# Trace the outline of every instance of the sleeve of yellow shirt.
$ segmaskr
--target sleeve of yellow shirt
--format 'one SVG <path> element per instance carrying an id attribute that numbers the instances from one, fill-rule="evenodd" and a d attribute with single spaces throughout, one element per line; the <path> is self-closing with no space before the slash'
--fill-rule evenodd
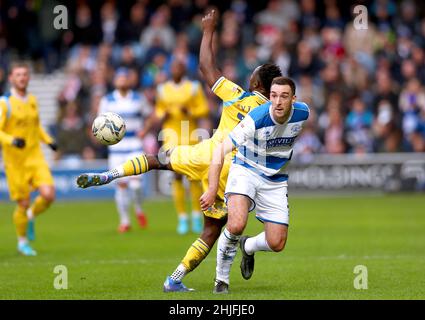
<path id="1" fill-rule="evenodd" d="M 155 110 L 155 114 L 157 118 L 161 119 L 165 116 L 166 112 L 166 106 L 163 101 L 162 96 L 163 85 L 160 85 L 157 90 L 156 97 Z"/>
<path id="2" fill-rule="evenodd" d="M 14 138 L 14 137 L 4 132 L 4 129 L 6 124 L 8 113 L 8 108 L 5 102 L 0 100 L 0 143 L 3 144 L 11 145 Z"/>
<path id="3" fill-rule="evenodd" d="M 202 85 L 198 82 L 193 82 L 194 90 L 194 94 L 191 100 L 190 107 L 190 114 L 195 118 L 203 118 L 208 116 L 209 110 L 207 100 L 202 88 Z"/>
<path id="4" fill-rule="evenodd" d="M 216 82 L 211 89 L 215 94 L 223 100 L 223 104 L 224 106 L 228 105 L 232 105 L 236 100 L 238 100 L 241 95 L 245 93 L 245 92 L 241 87 L 229 80 L 223 76 L 216 81 Z"/>
<path id="5" fill-rule="evenodd" d="M 39 127 L 39 132 L 41 140 L 46 144 L 50 144 L 54 142 L 52 137 L 48 134 L 40 124 Z"/>
<path id="6" fill-rule="evenodd" d="M 42 142 L 43 142 L 46 144 L 50 144 L 54 142 L 53 138 L 45 131 L 40 122 L 39 125 L 39 130 L 38 128 L 40 138 Z M 38 113 L 39 108 L 38 107 L 38 103 L 37 99 L 33 96 L 34 101 L 35 99 L 35 103 Z"/>

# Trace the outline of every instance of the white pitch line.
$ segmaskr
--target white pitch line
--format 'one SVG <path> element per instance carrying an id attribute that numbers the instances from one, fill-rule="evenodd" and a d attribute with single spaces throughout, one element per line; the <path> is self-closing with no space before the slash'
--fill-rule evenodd
<path id="1" fill-rule="evenodd" d="M 59 264 L 72 265 L 93 265 L 97 264 L 104 265 L 119 265 L 142 264 L 142 265 L 160 263 L 177 263 L 178 259 L 166 258 L 168 259 L 130 259 L 90 260 L 70 261 L 62 262 L 60 260 L 56 261 L 32 261 L 12 262 L 4 261 L 0 263 L 0 267 L 26 266 L 55 265 Z M 351 256 L 342 254 L 337 256 L 290 256 L 278 255 L 280 256 L 266 257 L 265 255 L 261 255 L 262 258 L 269 260 L 279 260 L 283 261 L 288 260 L 347 260 L 356 259 L 373 260 L 416 259 L 425 260 L 425 256 L 403 255 L 377 255 Z M 215 259 L 207 259 L 202 263 L 215 263 Z M 27 259 L 33 259 L 32 257 Z"/>

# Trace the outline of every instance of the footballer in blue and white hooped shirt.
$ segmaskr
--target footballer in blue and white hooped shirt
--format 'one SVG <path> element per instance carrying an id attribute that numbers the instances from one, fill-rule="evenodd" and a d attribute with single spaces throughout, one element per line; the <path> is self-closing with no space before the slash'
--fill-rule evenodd
<path id="1" fill-rule="evenodd" d="M 257 206 L 257 218 L 262 221 L 267 221 L 288 224 L 289 217 L 287 206 L 282 203 L 282 192 L 286 193 L 288 177 L 287 167 L 292 157 L 294 144 L 302 129 L 304 123 L 309 117 L 309 108 L 304 102 L 293 102 L 288 119 L 283 123 L 276 122 L 272 114 L 272 103 L 269 102 L 251 111 L 245 118 L 229 135 L 234 145 L 238 150 L 234 158 L 226 187 L 226 199 L 230 193 L 242 193 L 249 197 L 251 201 L 250 212 Z M 254 181 L 259 183 L 255 186 L 251 183 Z M 240 176 L 247 178 L 245 182 Z M 274 193 L 277 197 L 273 198 Z"/>
<path id="2" fill-rule="evenodd" d="M 114 168 L 122 163 L 143 153 L 143 145 L 142 138 L 149 129 L 151 121 L 145 121 L 152 115 L 153 109 L 147 100 L 137 92 L 130 89 L 128 69 L 122 67 L 117 69 L 115 73 L 114 80 L 115 90 L 102 97 L 98 111 L 98 115 L 107 112 L 113 112 L 119 114 L 125 122 L 126 126 L 126 134 L 120 142 L 114 145 L 108 146 L 108 164 L 109 168 Z M 124 232 L 129 230 L 130 224 L 129 212 L 130 203 L 133 202 L 139 223 L 142 227 L 146 225 L 146 218 L 141 207 L 141 176 L 133 176 L 122 179 L 116 186 L 115 198 L 120 219 L 119 232 Z"/>
<path id="3" fill-rule="evenodd" d="M 249 279 L 253 273 L 254 265 L 253 254 L 258 251 L 273 251 L 277 252 L 283 250 L 286 242 L 289 220 L 289 210 L 287 194 L 288 178 L 287 167 L 292 157 L 294 144 L 309 116 L 309 109 L 306 103 L 296 101 L 295 90 L 295 84 L 290 78 L 282 77 L 273 78 L 270 94 L 270 101 L 254 109 L 238 124 L 224 141 L 214 150 L 212 162 L 209 171 L 209 188 L 200 198 L 202 211 L 208 208 L 214 200 L 225 155 L 237 148 L 237 152 L 232 163 L 226 185 L 225 196 L 228 212 L 228 222 L 218 242 L 216 276 L 216 288 L 221 288 L 229 284 L 230 269 L 239 242 L 242 250 L 241 272 L 244 278 Z M 245 228 L 248 218 L 248 213 L 256 208 L 256 216 L 264 225 L 264 231 L 254 237 L 241 236 Z"/>

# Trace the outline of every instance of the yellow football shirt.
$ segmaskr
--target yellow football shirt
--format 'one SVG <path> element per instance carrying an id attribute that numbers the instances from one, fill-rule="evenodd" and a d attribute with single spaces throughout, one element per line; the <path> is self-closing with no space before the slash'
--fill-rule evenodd
<path id="1" fill-rule="evenodd" d="M 156 98 L 155 114 L 158 118 L 163 119 L 163 142 L 167 149 L 181 144 L 186 145 L 198 143 L 197 137 L 191 133 L 197 128 L 197 120 L 207 116 L 209 111 L 207 101 L 200 82 L 184 79 L 178 84 L 170 80 L 158 86 Z"/>
<path id="2" fill-rule="evenodd" d="M 243 90 L 241 87 L 222 76 L 216 82 L 211 89 L 219 97 L 223 100 L 223 108 L 219 125 L 212 138 L 216 142 L 221 143 L 224 139 L 246 115 L 250 111 L 258 106 L 270 101 L 264 95 L 256 91 L 251 92 Z"/>
<path id="3" fill-rule="evenodd" d="M 28 94 L 25 100 L 13 95 L 8 94 L 0 98 L 0 143 L 2 144 L 3 156 L 6 168 L 12 166 L 37 165 L 40 161 L 44 162 L 44 157 L 41 150 L 40 141 L 49 144 L 54 141 L 42 127 L 40 123 L 37 100 L 34 95 Z M 20 149 L 12 145 L 13 138 L 20 138 L 24 139 L 26 144 L 24 148 Z"/>
<path id="4" fill-rule="evenodd" d="M 212 87 L 212 91 L 223 100 L 223 109 L 219 125 L 212 138 L 204 140 L 200 143 L 193 146 L 179 146 L 174 149 L 170 156 L 170 162 L 173 169 L 177 173 L 186 175 L 192 180 L 201 180 L 205 192 L 208 187 L 208 173 L 214 150 L 223 140 L 246 115 L 251 110 L 269 101 L 265 96 L 258 92 L 248 92 L 244 90 L 239 86 L 224 77 L 220 77 Z M 232 156 L 236 151 L 231 154 L 227 155 L 221 172 L 218 192 L 217 194 L 220 199 L 224 199 L 224 192 Z M 221 218 L 221 216 L 212 216 L 215 218 Z M 210 213 L 203 213 L 211 217 Z"/>

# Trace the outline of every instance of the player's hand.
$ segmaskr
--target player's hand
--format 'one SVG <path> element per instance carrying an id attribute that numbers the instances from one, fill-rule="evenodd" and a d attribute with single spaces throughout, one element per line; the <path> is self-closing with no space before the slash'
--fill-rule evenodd
<path id="1" fill-rule="evenodd" d="M 12 145 L 20 149 L 24 148 L 26 144 L 25 140 L 21 138 L 14 138 L 12 142 Z"/>
<path id="2" fill-rule="evenodd" d="M 213 32 L 215 29 L 217 22 L 218 18 L 216 10 L 212 10 L 206 15 L 202 18 L 202 27 L 203 31 L 209 31 Z"/>
<path id="3" fill-rule="evenodd" d="M 47 145 L 52 149 L 52 150 L 56 152 L 58 149 L 58 145 L 54 142 Z"/>
<path id="4" fill-rule="evenodd" d="M 189 111 L 187 107 L 185 106 L 181 107 L 180 109 L 184 116 L 188 116 L 189 115 Z"/>
<path id="5" fill-rule="evenodd" d="M 200 198 L 200 200 L 201 210 L 204 211 L 208 210 L 214 203 L 216 198 L 216 195 L 217 193 L 210 190 L 207 190 Z"/>
<path id="6" fill-rule="evenodd" d="M 137 134 L 138 138 L 141 139 L 142 139 L 146 136 L 147 132 L 146 130 L 140 130 Z"/>

